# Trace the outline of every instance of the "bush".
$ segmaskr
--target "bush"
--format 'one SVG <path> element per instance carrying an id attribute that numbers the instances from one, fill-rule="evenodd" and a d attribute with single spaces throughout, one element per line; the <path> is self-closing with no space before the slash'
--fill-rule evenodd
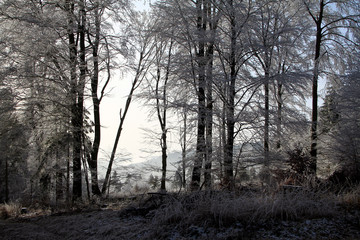
<path id="1" fill-rule="evenodd" d="M 287 152 L 288 156 L 288 163 L 292 171 L 296 173 L 297 175 L 304 176 L 308 171 L 311 164 L 311 160 L 310 157 L 306 151 L 301 147 L 298 146 L 294 148 L 294 149 Z"/>

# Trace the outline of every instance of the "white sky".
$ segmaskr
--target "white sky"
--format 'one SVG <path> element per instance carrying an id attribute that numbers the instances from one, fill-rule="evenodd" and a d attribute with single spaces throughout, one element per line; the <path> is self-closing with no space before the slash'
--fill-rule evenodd
<path id="1" fill-rule="evenodd" d="M 112 79 L 107 89 L 107 95 L 103 99 L 100 106 L 101 112 L 101 122 L 102 128 L 101 141 L 99 157 L 101 166 L 107 166 L 115 139 L 120 119 L 120 109 L 124 109 L 126 100 L 131 87 L 131 77 L 120 77 L 116 75 L 113 75 Z M 142 129 L 146 127 L 149 121 L 148 116 L 148 110 L 140 106 L 139 102 L 133 99 L 126 117 L 124 123 L 116 153 L 120 155 L 125 155 L 128 160 L 130 157 L 132 162 L 140 162 L 145 160 L 143 152 L 140 150 L 146 147 L 146 143 L 144 140 L 144 132 Z"/>
<path id="2" fill-rule="evenodd" d="M 161 130 L 155 114 L 151 119 L 149 116 L 149 108 L 143 107 L 140 101 L 133 98 L 125 120 L 116 153 L 117 155 L 114 162 L 115 166 L 131 164 L 145 161 L 161 155 L 159 136 L 149 140 L 147 132 L 143 129 L 150 129 L 152 132 Z M 101 111 L 101 122 L 102 128 L 99 158 L 99 169 L 101 175 L 106 170 L 115 139 L 120 119 L 120 108 L 125 108 L 125 103 L 131 87 L 131 77 L 122 78 L 114 76 L 108 87 L 109 94 L 102 100 L 100 107 Z M 168 153 L 175 151 L 179 151 L 180 146 L 177 140 L 178 138 L 176 130 L 171 129 L 168 138 Z M 124 163 L 123 159 L 130 160 Z M 134 92 L 138 94 L 139 89 Z"/>

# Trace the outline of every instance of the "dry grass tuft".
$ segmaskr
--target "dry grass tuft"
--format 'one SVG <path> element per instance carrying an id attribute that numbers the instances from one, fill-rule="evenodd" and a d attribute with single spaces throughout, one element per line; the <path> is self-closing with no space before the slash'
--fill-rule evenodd
<path id="1" fill-rule="evenodd" d="M 1 219 L 5 219 L 13 217 L 18 217 L 21 213 L 21 205 L 18 203 L 11 203 L 9 204 L 5 203 L 0 205 L 0 217 Z"/>
<path id="2" fill-rule="evenodd" d="M 340 195 L 340 203 L 345 206 L 351 208 L 355 208 L 360 209 L 360 185 L 358 185 L 353 187 L 348 191 Z"/>

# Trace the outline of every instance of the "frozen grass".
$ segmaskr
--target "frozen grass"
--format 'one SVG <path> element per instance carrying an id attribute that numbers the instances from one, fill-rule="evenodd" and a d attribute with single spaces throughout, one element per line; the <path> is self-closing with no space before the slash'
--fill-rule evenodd
<path id="1" fill-rule="evenodd" d="M 153 223 L 161 228 L 160 226 L 173 225 L 180 230 L 188 229 L 191 226 L 214 227 L 219 228 L 240 225 L 244 227 L 266 223 L 278 220 L 282 221 L 308 219 L 334 216 L 337 212 L 335 197 L 321 192 L 315 192 L 303 190 L 286 193 L 277 193 L 268 195 L 264 195 L 260 193 L 250 192 L 235 195 L 231 193 L 217 192 L 200 192 L 183 195 L 174 198 L 168 201 L 158 209 L 153 211 Z"/>
<path id="2" fill-rule="evenodd" d="M 34 209 L 29 207 L 27 214 L 19 216 L 21 221 L 1 221 L 0 234 L 8 234 L 9 239 L 16 239 L 20 236 L 26 236 L 26 239 L 51 239 L 56 235 L 63 239 L 223 239 L 339 239 L 357 239 L 353 236 L 359 236 L 358 226 L 360 208 L 349 210 L 343 206 L 358 206 L 360 186 L 337 195 L 326 190 L 316 190 L 312 191 L 305 188 L 295 188 L 286 192 L 264 192 L 254 189 L 243 190 L 235 193 L 217 191 L 209 192 L 199 192 L 179 194 L 148 194 L 129 199 L 109 199 L 105 202 L 100 199 L 92 203 L 84 203 L 77 206 L 81 209 L 63 214 L 47 214 L 38 218 L 40 212 L 45 213 L 46 209 Z M 17 215 L 21 209 L 20 204 L 0 205 L 0 212 L 10 218 Z M 107 204 L 104 209 L 97 206 Z M 31 217 L 31 222 L 26 219 Z"/>

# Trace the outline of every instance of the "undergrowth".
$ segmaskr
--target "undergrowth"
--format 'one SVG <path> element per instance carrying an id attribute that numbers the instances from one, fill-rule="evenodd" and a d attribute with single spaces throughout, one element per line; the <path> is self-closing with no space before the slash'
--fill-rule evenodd
<path id="1" fill-rule="evenodd" d="M 264 194 L 260 192 L 249 192 L 237 194 L 226 192 L 199 192 L 180 195 L 170 198 L 166 201 L 157 209 L 152 211 L 152 222 L 158 229 L 155 234 L 162 234 L 164 226 L 169 226 L 183 233 L 196 226 L 200 226 L 204 228 L 226 228 L 232 226 L 242 226 L 243 229 L 277 221 L 298 220 L 325 217 L 331 217 L 337 214 L 337 201 L 335 196 L 328 193 L 317 191 L 309 191 L 303 190 L 285 193 Z"/>

